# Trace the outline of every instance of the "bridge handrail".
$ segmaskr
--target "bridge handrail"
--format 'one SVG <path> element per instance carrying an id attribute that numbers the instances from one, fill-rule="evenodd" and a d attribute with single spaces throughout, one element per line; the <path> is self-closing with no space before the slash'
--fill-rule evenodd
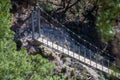
<path id="1" fill-rule="evenodd" d="M 58 24 L 62 26 L 63 28 L 67 28 L 65 29 L 70 32 L 77 37 L 83 41 L 87 43 L 92 47 L 93 47 L 97 50 L 101 52 L 98 52 L 102 54 L 104 52 L 102 50 L 91 43 L 84 39 L 82 39 L 82 37 L 77 34 L 69 29 L 69 28 L 66 27 L 57 20 L 55 19 L 46 12 L 41 8 L 39 9 L 48 16 L 54 21 Z M 106 55 L 115 59 L 117 59 L 117 58 L 109 54 L 105 53 Z M 78 41 L 77 44 L 80 44 Z M 72 40 L 73 40 L 73 39 L 72 38 Z M 75 39 L 75 41 L 76 41 L 76 40 Z"/>
<path id="2" fill-rule="evenodd" d="M 31 17 L 32 25 L 32 36 L 33 34 L 35 38 L 35 40 L 37 36 L 37 40 L 43 43 L 48 47 L 48 46 L 55 49 L 59 52 L 60 50 L 63 54 L 64 53 L 73 58 L 78 59 L 79 57 L 79 60 L 83 62 L 83 63 L 91 66 L 96 68 L 97 69 L 104 71 L 102 72 L 107 72 L 107 73 L 111 74 L 111 70 L 113 73 L 117 73 L 117 76 L 116 74 L 114 75 L 119 77 L 120 75 L 119 73 L 111 69 L 111 66 L 115 66 L 116 69 L 117 66 L 119 70 L 119 67 L 116 65 L 115 65 L 108 59 L 103 58 L 103 59 L 100 60 L 96 57 L 100 57 L 98 55 L 101 55 L 101 54 L 94 53 L 93 51 L 88 48 L 87 48 L 83 45 L 84 46 L 80 46 L 82 44 L 78 43 L 73 37 L 72 40 L 71 39 L 67 33 L 65 34 L 67 35 L 68 39 L 64 38 L 67 37 L 63 35 L 65 37 L 62 37 L 64 40 L 68 40 L 68 42 L 71 42 L 73 41 L 74 42 L 76 41 L 77 42 L 77 46 L 75 43 L 74 43 L 72 47 L 71 46 L 71 44 L 69 47 L 69 43 L 68 43 L 67 47 L 64 47 L 64 43 L 62 43 L 63 45 L 61 46 L 61 43 L 58 42 L 62 41 L 58 39 L 62 38 L 60 36 L 56 35 L 57 33 L 54 35 L 53 36 L 50 32 L 51 35 L 49 35 L 49 32 L 45 32 L 44 27 L 43 30 L 41 26 L 41 35 L 42 36 L 38 36 L 38 34 L 40 35 L 40 33 L 36 32 L 35 31 L 35 26 L 38 30 L 38 26 L 40 30 L 40 26 L 38 22 L 39 22 L 41 21 L 37 18 L 39 18 L 43 16 L 38 15 L 38 11 L 36 11 L 35 12 L 37 12 L 37 16 L 36 17 L 34 13 L 33 13 L 34 11 L 32 9 L 32 16 L 31 15 L 32 19 Z M 49 24 L 54 26 L 51 26 L 53 32 L 54 31 L 61 32 L 57 34 L 59 34 L 59 35 L 64 33 L 60 33 L 65 31 L 60 31 L 61 28 L 57 28 L 59 30 L 53 29 L 56 28 L 53 24 Z M 62 28 L 65 28 L 64 30 L 66 31 L 66 28 L 65 26 L 58 22 L 57 24 L 61 25 L 58 27 L 62 26 Z M 49 22 L 49 23 L 51 22 L 47 21 L 49 20 L 43 17 L 45 19 L 45 21 Z M 67 31 L 69 32 L 73 32 L 70 30 L 68 31 L 68 28 L 67 27 Z M 91 54 L 98 54 L 96 55 L 98 56 L 93 57 L 95 56 Z M 58 41 L 56 44 L 56 40 Z M 73 48 L 74 49 L 71 49 L 69 48 Z M 83 39 L 82 39 L 83 41 L 85 40 Z M 87 63 L 89 61 L 90 63 Z M 39 7 L 38 9 L 40 10 Z M 37 29 L 36 31 L 38 31 Z M 92 63 L 91 65 L 91 61 Z M 104 66 L 104 70 L 103 68 Z M 55 21 L 56 23 L 56 20 Z M 79 47 L 78 45 L 79 44 Z M 109 72 L 110 70 L 110 73 Z"/>

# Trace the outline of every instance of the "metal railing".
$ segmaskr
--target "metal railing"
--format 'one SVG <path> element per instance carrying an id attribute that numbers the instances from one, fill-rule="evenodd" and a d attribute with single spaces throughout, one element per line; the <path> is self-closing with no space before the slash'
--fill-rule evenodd
<path id="1" fill-rule="evenodd" d="M 66 27 L 53 18 L 44 11 L 38 7 L 36 10 L 32 9 L 31 14 L 31 23 L 32 35 L 32 39 L 36 39 L 44 43 L 45 45 L 58 51 L 61 53 L 67 54 L 67 55 L 76 59 L 90 66 L 95 67 L 95 68 L 107 73 L 112 74 L 117 77 L 120 77 L 120 73 L 116 72 L 113 72 L 115 71 L 111 69 L 113 66 L 119 70 L 120 70 L 120 68 L 108 59 L 105 58 L 107 57 L 101 56 L 101 52 L 100 49 L 99 49 L 87 41 L 83 39 L 78 35 L 76 34 Z M 73 38 L 69 36 L 69 32 L 73 34 L 72 35 L 76 36 L 80 39 L 88 44 L 88 42 L 91 47 L 95 47 L 96 48 L 95 51 L 91 50 L 78 42 Z M 55 23 L 54 25 L 52 24 L 45 18 L 40 15 L 40 11 L 42 11 L 47 18 L 48 16 L 48 19 L 53 20 L 54 24 Z M 40 19 L 44 20 L 47 24 L 48 23 L 46 26 L 42 26 L 41 24 L 41 20 Z M 108 57 L 116 59 L 116 58 L 110 55 L 108 55 Z"/>

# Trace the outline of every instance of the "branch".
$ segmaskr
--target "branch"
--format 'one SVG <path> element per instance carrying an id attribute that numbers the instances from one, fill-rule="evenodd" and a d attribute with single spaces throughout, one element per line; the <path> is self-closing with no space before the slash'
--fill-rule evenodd
<path id="1" fill-rule="evenodd" d="M 70 4 L 71 0 L 69 0 L 67 5 L 66 8 L 68 8 Z"/>
<path id="2" fill-rule="evenodd" d="M 46 1 L 49 3 L 53 5 L 59 6 L 63 6 L 61 4 L 57 4 L 53 2 L 49 1 Z"/>
<path id="3" fill-rule="evenodd" d="M 66 13 L 68 10 L 69 9 L 78 3 L 80 0 L 78 0 L 69 6 L 65 8 L 64 12 Z"/>

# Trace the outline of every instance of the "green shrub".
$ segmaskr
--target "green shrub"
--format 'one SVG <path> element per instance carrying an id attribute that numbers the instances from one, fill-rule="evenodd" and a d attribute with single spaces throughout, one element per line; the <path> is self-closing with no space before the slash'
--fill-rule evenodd
<path id="1" fill-rule="evenodd" d="M 53 71 L 55 67 L 55 65 L 51 63 L 47 60 L 43 58 L 39 55 L 31 56 L 28 55 L 25 49 L 22 50 L 18 52 L 16 50 L 16 46 L 12 39 L 13 39 L 13 32 L 10 31 L 11 23 L 12 19 L 12 15 L 9 12 L 10 6 L 11 8 L 10 1 L 11 0 L 0 0 L 0 80 L 60 80 L 60 77 L 56 75 L 53 75 Z"/>
<path id="2" fill-rule="evenodd" d="M 40 6 L 47 12 L 52 11 L 54 9 L 52 5 L 47 2 L 49 1 L 44 1 L 38 0 Z"/>
<path id="3" fill-rule="evenodd" d="M 9 10 L 11 6 L 10 3 L 10 1 L 8 0 L 2 1 L 4 0 L 0 0 L 0 38 L 4 37 L 9 35 L 9 37 L 13 36 L 8 34 L 13 34 L 10 30 L 9 28 L 11 27 L 7 27 L 11 25 L 12 15 L 13 14 L 9 14 Z"/>
<path id="4" fill-rule="evenodd" d="M 67 67 L 63 67 L 61 70 L 61 73 L 66 73 L 67 69 Z"/>
<path id="5" fill-rule="evenodd" d="M 70 74 L 71 77 L 75 75 L 75 70 L 72 70 Z"/>
<path id="6" fill-rule="evenodd" d="M 97 29 L 100 34 L 102 38 L 103 43 L 104 42 L 108 42 L 108 41 L 113 39 L 115 34 L 115 32 L 113 28 L 114 24 L 113 20 L 116 18 L 116 15 L 117 17 L 120 11 L 120 3 L 119 5 L 120 1 L 120 0 L 100 0 L 99 2 L 99 6 L 100 4 L 101 6 L 99 13 L 99 17 L 97 19 L 97 23 L 96 23 L 98 27 L 97 28 Z"/>
<path id="7" fill-rule="evenodd" d="M 114 72 L 119 73 L 120 73 L 120 69 L 119 68 L 115 66 L 112 66 L 110 67 Z"/>

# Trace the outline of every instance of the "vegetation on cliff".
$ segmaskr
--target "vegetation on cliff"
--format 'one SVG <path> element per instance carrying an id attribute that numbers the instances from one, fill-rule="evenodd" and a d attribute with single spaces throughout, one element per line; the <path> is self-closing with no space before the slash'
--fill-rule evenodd
<path id="1" fill-rule="evenodd" d="M 53 75 L 53 71 L 55 67 L 55 65 L 51 63 L 47 60 L 43 58 L 39 55 L 33 56 L 29 56 L 24 48 L 23 50 L 22 50 L 18 52 L 17 50 L 16 52 L 16 45 L 13 41 L 13 38 L 14 34 L 10 29 L 11 24 L 12 26 L 12 16 L 13 18 L 12 14 L 9 13 L 9 11 L 11 7 L 10 0 L 0 0 L 0 61 L 1 59 L 0 64 L 0 80 L 57 80 L 61 77 Z"/>
<path id="2" fill-rule="evenodd" d="M 67 22 L 70 23 L 71 21 L 75 22 L 78 26 L 76 28 L 78 32 L 76 33 L 79 34 L 82 27 L 81 28 L 81 24 L 84 28 L 82 35 L 85 35 L 86 39 L 90 40 L 90 38 L 93 38 L 94 39 L 100 35 L 100 39 L 105 43 L 110 41 L 114 38 L 115 34 L 114 27 L 112 26 L 115 26 L 115 20 L 118 15 L 119 17 L 120 7 L 120 1 L 118 0 L 87 0 L 83 1 L 79 0 L 58 0 L 59 2 L 57 3 L 56 1 L 52 0 L 48 0 L 42 1 L 44 0 L 39 0 L 40 2 L 40 6 L 49 13 L 50 13 L 50 15 L 58 19 L 61 23 L 66 24 Z M 0 66 L 1 64 L 0 69 L 1 73 L 0 74 L 0 79 L 5 80 L 14 80 L 12 79 L 21 80 L 26 80 L 24 79 L 31 80 L 58 80 L 62 77 L 55 75 L 53 75 L 54 67 L 55 69 L 55 64 L 50 63 L 50 62 L 39 55 L 32 56 L 28 56 L 28 55 L 25 49 L 22 50 L 18 52 L 17 50 L 16 52 L 16 45 L 13 41 L 14 34 L 10 29 L 11 24 L 12 26 L 12 21 L 13 15 L 9 13 L 9 11 L 11 7 L 10 0 L 0 0 L 0 61 L 1 59 Z M 92 27 L 88 27 L 86 28 L 84 27 L 86 24 Z M 93 42 L 97 42 L 97 40 L 93 40 Z M 88 30 L 92 30 L 91 33 L 90 31 L 86 32 Z M 63 73 L 65 70 L 66 69 L 63 69 Z M 93 28 L 94 28 L 93 31 L 92 29 Z M 97 32 L 96 30 L 97 28 Z"/>

